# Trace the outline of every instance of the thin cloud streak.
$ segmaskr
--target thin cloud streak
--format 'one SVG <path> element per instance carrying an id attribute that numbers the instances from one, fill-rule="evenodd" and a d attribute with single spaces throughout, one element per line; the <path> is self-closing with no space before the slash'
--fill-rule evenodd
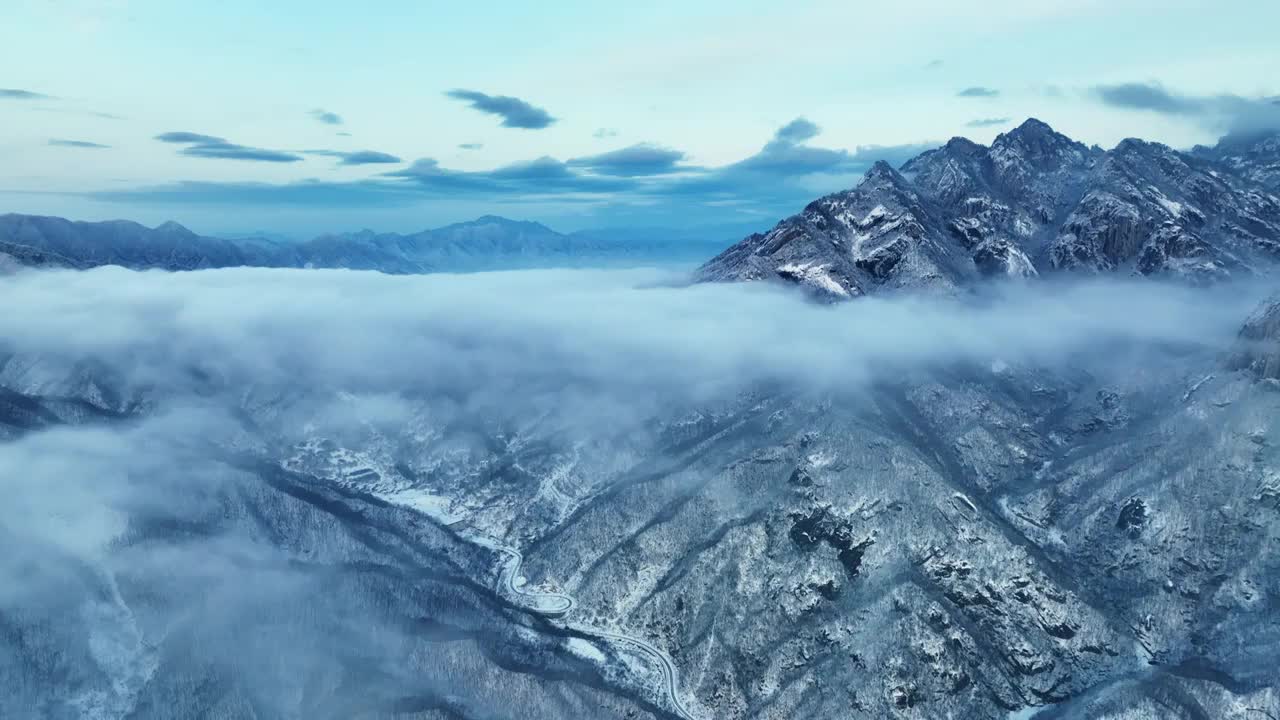
<path id="1" fill-rule="evenodd" d="M 11 88 L 0 88 L 0 99 L 25 100 L 46 100 L 57 99 L 52 96 L 36 92 L 23 89 Z"/>
<path id="2" fill-rule="evenodd" d="M 222 159 L 277 163 L 300 162 L 303 158 L 296 154 L 288 152 L 245 146 L 233 143 L 219 137 L 183 131 L 175 131 L 159 134 L 154 138 L 162 143 L 186 145 L 179 153 L 187 156 L 210 159 Z"/>
<path id="3" fill-rule="evenodd" d="M 112 146 L 89 141 L 66 139 L 50 139 L 47 144 L 50 146 L 59 147 L 87 149 L 107 149 Z"/>

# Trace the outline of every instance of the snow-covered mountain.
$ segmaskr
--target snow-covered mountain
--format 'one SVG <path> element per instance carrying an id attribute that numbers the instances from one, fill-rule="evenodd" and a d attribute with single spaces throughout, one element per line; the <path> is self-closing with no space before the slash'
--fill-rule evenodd
<path id="1" fill-rule="evenodd" d="M 288 257 L 271 246 L 255 249 L 247 243 L 200 236 L 177 223 L 169 221 L 152 229 L 131 221 L 75 222 L 55 217 L 8 214 L 0 216 L 0 256 L 6 256 L 11 264 L 84 268 L 113 264 L 137 269 L 154 268 L 178 270 L 249 265 L 275 266 L 288 263 Z"/>
<path id="2" fill-rule="evenodd" d="M 10 263 L 90 268 L 77 273 L 14 272 L 0 287 L 0 717 L 77 718 L 715 719 L 1240 720 L 1280 716 L 1280 303 L 1268 271 L 1280 220 L 1261 153 L 1180 152 L 1134 140 L 1103 152 L 1030 121 L 986 147 L 959 138 L 896 169 L 879 163 L 858 188 L 821 199 L 768 233 L 749 237 L 702 268 L 703 280 L 789 280 L 828 300 L 883 292 L 884 299 L 827 305 L 740 285 L 656 286 L 651 275 L 553 272 L 410 277 L 446 261 L 471 269 L 494 257 L 564 262 L 621 241 L 491 218 L 411 235 L 356 233 L 295 244 L 194 238 L 180 228 L 5 218 Z M 98 264 L 192 269 L 248 262 L 371 268 L 398 273 L 290 272 L 135 273 Z M 977 297 L 957 291 L 1008 275 L 1026 279 Z M 1116 275 L 1171 276 L 1204 285 L 1126 281 Z M 1034 283 L 1034 278 L 1107 274 L 1078 283 Z"/>
<path id="3" fill-rule="evenodd" d="M 1149 276 L 1176 276 L 1200 282 L 1261 272 L 1280 258 L 1280 199 L 1275 195 L 1280 135 L 1256 139 L 1245 147 L 1229 137 L 1217 149 L 1183 153 L 1160 144 L 1129 139 L 1109 151 L 1080 144 L 1034 119 L 996 138 L 989 148 L 960 137 L 908 161 L 898 171 L 884 163 L 875 164 L 858 187 L 821 198 L 767 232 L 750 236 L 705 264 L 697 273 L 705 281 L 778 280 L 793 282 L 824 298 L 843 298 L 894 288 L 953 290 L 989 276 L 1029 277 L 1061 271 L 1134 273 Z"/>
<path id="4" fill-rule="evenodd" d="M 518 700 L 522 719 L 665 720 L 883 718 L 1243 719 L 1280 714 L 1280 625 L 1280 383 L 1280 302 L 1250 312 L 1231 287 L 1180 289 L 1188 315 L 1199 297 L 1234 306 L 1225 326 L 1185 348 L 1149 342 L 1101 364 L 1090 333 L 1073 356 L 1039 365 L 1010 358 L 1010 343 L 991 342 L 993 359 L 898 364 L 861 385 L 846 371 L 837 390 L 808 382 L 828 364 L 821 338 L 767 349 L 752 359 L 785 357 L 799 371 L 766 384 L 748 383 L 754 362 L 716 363 L 703 370 L 743 382 L 725 396 L 692 391 L 708 382 L 685 345 L 715 347 L 714 325 L 755 334 L 764 304 L 785 304 L 784 319 L 833 340 L 891 308 L 892 301 L 817 307 L 786 294 L 707 286 L 668 288 L 683 310 L 637 317 L 606 312 L 628 289 L 568 293 L 584 320 L 562 324 L 522 311 L 538 294 L 495 292 L 489 312 L 469 313 L 462 288 L 511 278 L 458 277 L 430 303 L 430 284 L 411 278 L 297 271 L 237 287 L 247 274 L 96 271 L 6 278 L 6 307 L 39 319 L 0 334 L 0 561 L 0 716 L 147 718 L 492 718 Z M 298 278 L 285 296 L 307 302 L 228 304 Z M 316 303 L 316 285 L 359 283 L 334 290 L 361 303 Z M 669 351 L 657 353 L 643 327 L 661 318 Z M 613 358 L 617 372 L 585 385 L 589 370 Z M 1020 327 L 1014 335 L 1054 337 L 1062 327 Z M 912 311 L 965 300 L 911 298 Z M 922 343 L 919 325 L 899 328 L 906 345 Z M 17 302 L 31 286 L 44 287 L 38 303 Z M 935 328 L 949 347 L 967 333 Z"/>

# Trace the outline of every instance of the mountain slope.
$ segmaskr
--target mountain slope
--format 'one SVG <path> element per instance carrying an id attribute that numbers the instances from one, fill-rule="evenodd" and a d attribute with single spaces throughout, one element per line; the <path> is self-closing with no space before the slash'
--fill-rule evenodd
<path id="1" fill-rule="evenodd" d="M 825 298 L 849 297 L 882 289 L 963 286 L 985 276 L 1033 276 L 1054 271 L 1121 272 L 1204 280 L 1263 271 L 1280 258 L 1280 199 L 1256 181 L 1266 173 L 1255 166 L 1176 151 L 1159 144 L 1128 139 L 1111 151 L 1083 146 L 1034 119 L 998 137 L 989 148 L 959 137 L 904 164 L 899 172 L 877 163 L 858 187 L 819 199 L 766 234 L 751 236 L 706 263 L 696 274 L 703 281 L 781 280 L 795 283 Z"/>

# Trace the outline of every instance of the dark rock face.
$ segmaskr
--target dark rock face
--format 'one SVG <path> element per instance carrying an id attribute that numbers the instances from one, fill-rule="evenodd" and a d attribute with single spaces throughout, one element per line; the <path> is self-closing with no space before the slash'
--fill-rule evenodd
<path id="1" fill-rule="evenodd" d="M 790 533 L 792 539 L 800 548 L 811 549 L 824 542 L 837 552 L 837 557 L 850 578 L 857 577 L 865 553 L 875 543 L 872 538 L 855 539 L 853 525 L 849 520 L 833 516 L 828 508 L 823 507 L 806 514 L 797 513 L 792 516 L 793 523 Z"/>
<path id="2" fill-rule="evenodd" d="M 1116 524 L 1117 529 L 1127 533 L 1132 537 L 1138 537 L 1148 522 L 1148 509 L 1145 503 L 1139 498 L 1131 498 L 1121 507 Z"/>
<path id="3" fill-rule="evenodd" d="M 705 264 L 697 273 L 703 281 L 780 280 L 796 284 L 821 297 L 839 299 L 894 288 L 955 288 L 991 276 L 1031 277 L 1051 271 L 1118 272 L 1177 277 L 1199 283 L 1257 271 L 1280 259 L 1280 201 L 1267 183 L 1266 157 L 1276 138 L 1259 142 L 1242 156 L 1206 151 L 1186 154 L 1155 143 L 1128 139 L 1111 151 L 1083 146 L 1034 119 L 1000 136 L 988 148 L 959 137 L 904 164 L 898 173 L 882 163 L 873 168 L 859 187 L 818 200 L 767 233 L 749 237 Z"/>
<path id="4" fill-rule="evenodd" d="M 1233 369 L 1245 369 L 1262 379 L 1280 379 L 1280 295 L 1265 303 L 1250 317 L 1241 331 L 1237 345 L 1228 365 Z"/>

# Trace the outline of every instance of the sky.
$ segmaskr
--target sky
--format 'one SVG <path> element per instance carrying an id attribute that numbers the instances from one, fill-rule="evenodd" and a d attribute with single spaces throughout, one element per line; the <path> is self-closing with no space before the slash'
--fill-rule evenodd
<path id="1" fill-rule="evenodd" d="M 655 0 L 644 3 L 383 0 L 376 3 L 233 0 L 211 3 L 146 0 L 7 0 L 0 36 L 0 212 L 50 214 L 85 220 L 128 218 L 151 225 L 174 219 L 202 233 L 230 235 L 263 232 L 300 237 L 363 228 L 407 232 L 491 214 L 541 221 L 561 230 L 616 226 L 691 227 L 734 224 L 767 227 L 820 195 L 853 186 L 875 159 L 897 164 L 956 135 L 987 143 L 1032 116 L 1079 140 L 1108 148 L 1133 135 L 1184 148 L 1275 117 L 1280 87 L 1280 4 L 1250 0 L 901 0 L 891 3 L 842 0 Z"/>

